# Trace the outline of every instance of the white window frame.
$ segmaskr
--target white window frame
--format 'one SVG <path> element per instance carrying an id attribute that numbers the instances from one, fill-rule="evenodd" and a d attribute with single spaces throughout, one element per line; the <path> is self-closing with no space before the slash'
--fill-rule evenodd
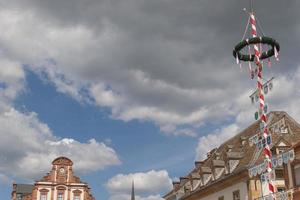
<path id="1" fill-rule="evenodd" d="M 47 194 L 45 193 L 41 193 L 40 196 L 40 200 L 47 200 Z"/>

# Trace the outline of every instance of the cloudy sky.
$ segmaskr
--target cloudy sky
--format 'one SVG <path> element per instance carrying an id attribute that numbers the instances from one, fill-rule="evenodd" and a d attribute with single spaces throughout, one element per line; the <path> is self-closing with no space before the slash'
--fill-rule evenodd
<path id="1" fill-rule="evenodd" d="M 49 171 L 51 161 L 56 157 L 62 155 L 70 157 L 74 162 L 75 171 L 85 181 L 89 183 L 97 200 L 127 200 L 129 196 L 132 178 L 135 180 L 137 200 L 159 200 L 161 195 L 170 190 L 172 180 L 187 173 L 193 166 L 194 161 L 204 158 L 207 152 L 252 123 L 256 107 L 250 104 L 249 95 L 255 86 L 255 81 L 249 79 L 246 63 L 241 71 L 232 56 L 232 48 L 242 37 L 249 16 L 241 10 L 249 5 L 249 1 L 197 0 L 11 0 L 0 0 L 0 199 L 10 199 L 11 182 L 29 183 L 39 178 Z M 265 70 L 266 79 L 275 76 L 274 89 L 267 97 L 270 110 L 286 110 L 291 116 L 300 121 L 299 97 L 300 65 L 299 49 L 300 43 L 299 1 L 264 0 L 253 3 L 264 34 L 277 39 L 281 45 L 280 62 L 272 61 L 272 67 Z"/>

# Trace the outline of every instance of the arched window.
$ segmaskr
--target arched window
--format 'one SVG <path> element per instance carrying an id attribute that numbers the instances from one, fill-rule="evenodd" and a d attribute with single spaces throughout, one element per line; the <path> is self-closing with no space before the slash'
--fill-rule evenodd
<path id="1" fill-rule="evenodd" d="M 38 191 L 40 191 L 40 200 L 47 200 L 47 193 L 50 191 L 46 189 L 42 189 Z"/>
<path id="2" fill-rule="evenodd" d="M 41 193 L 40 198 L 40 200 L 47 200 L 47 193 L 43 193 L 45 192 Z"/>
<path id="3" fill-rule="evenodd" d="M 58 200 L 63 200 L 64 199 L 64 195 L 63 192 L 58 192 L 57 199 Z"/>
<path id="4" fill-rule="evenodd" d="M 75 196 L 74 194 L 74 200 L 80 200 L 80 194 L 76 194 Z"/>
<path id="5" fill-rule="evenodd" d="M 78 190 L 74 190 L 73 193 L 73 200 L 81 200 L 80 197 L 80 196 L 82 192 L 83 191 Z"/>

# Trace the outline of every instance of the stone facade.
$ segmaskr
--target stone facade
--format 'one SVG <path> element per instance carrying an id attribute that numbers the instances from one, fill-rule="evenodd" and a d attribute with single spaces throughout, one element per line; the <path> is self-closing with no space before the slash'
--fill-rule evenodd
<path id="1" fill-rule="evenodd" d="M 60 157 L 55 159 L 52 163 L 52 168 L 50 172 L 40 180 L 35 182 L 33 185 L 17 184 L 13 184 L 12 200 L 95 200 L 90 191 L 88 184 L 81 181 L 79 177 L 75 176 L 72 169 L 73 163 L 71 160 L 65 157 Z"/>
<path id="2" fill-rule="evenodd" d="M 256 200 L 263 199 L 268 193 L 267 183 L 261 181 L 260 176 L 254 176 L 250 178 L 248 169 L 264 162 L 264 153 L 248 140 L 255 135 L 259 135 L 260 125 L 258 121 L 253 124 L 241 132 L 230 138 L 218 147 L 212 150 L 207 154 L 207 158 L 201 161 L 196 161 L 194 169 L 184 177 L 180 177 L 179 181 L 173 183 L 173 189 L 163 197 L 167 200 Z M 279 166 L 275 169 L 276 177 L 274 182 L 277 188 L 276 192 L 285 191 L 288 195 L 288 199 L 300 199 L 300 125 L 285 112 L 271 112 L 268 116 L 269 120 L 268 125 L 272 139 L 272 143 L 270 147 L 273 155 L 275 156 L 292 149 L 295 145 L 299 143 L 299 147 L 295 148 L 295 161 Z M 289 172 L 290 179 L 287 178 Z M 291 183 L 288 186 L 287 182 Z"/>

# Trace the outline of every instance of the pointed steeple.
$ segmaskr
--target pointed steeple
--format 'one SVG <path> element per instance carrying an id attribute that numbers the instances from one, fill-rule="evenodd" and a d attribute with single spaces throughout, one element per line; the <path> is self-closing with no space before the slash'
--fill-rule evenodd
<path id="1" fill-rule="evenodd" d="M 131 200 L 135 200 L 135 196 L 134 183 L 134 179 L 132 182 L 132 187 L 131 196 Z"/>

